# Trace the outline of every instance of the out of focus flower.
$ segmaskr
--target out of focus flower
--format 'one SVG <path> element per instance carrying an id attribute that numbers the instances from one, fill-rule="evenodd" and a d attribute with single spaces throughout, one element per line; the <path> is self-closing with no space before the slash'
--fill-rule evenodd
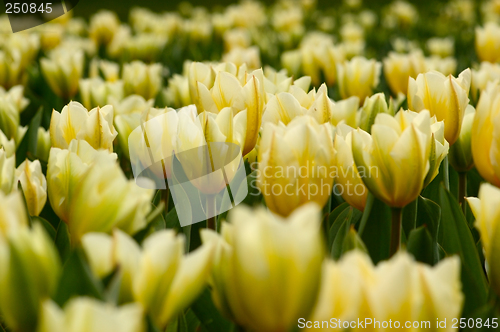
<path id="1" fill-rule="evenodd" d="M 111 41 L 114 36 L 120 25 L 120 22 L 117 16 L 114 12 L 106 10 L 102 10 L 90 17 L 89 32 L 90 37 L 98 44 L 101 45 L 107 45 Z"/>
<path id="2" fill-rule="evenodd" d="M 476 108 L 476 112 L 472 126 L 471 143 L 473 159 L 476 167 L 479 172 L 484 179 L 500 188 L 500 185 L 500 99 L 500 85 L 498 81 L 490 83 L 482 93 Z"/>
<path id="3" fill-rule="evenodd" d="M 267 19 L 265 12 L 265 9 L 262 3 L 255 1 L 243 1 L 245 2 L 228 6 L 226 10 L 226 15 L 232 24 L 237 27 L 244 27 L 249 28 L 262 26 L 266 23 Z"/>
<path id="4" fill-rule="evenodd" d="M 482 27 L 476 27 L 476 35 L 475 42 L 476 52 L 478 57 L 480 61 L 487 61 L 493 63 L 500 61 L 500 26 L 496 23 L 492 22 L 488 22 Z"/>
<path id="5" fill-rule="evenodd" d="M 18 142 L 19 133 L 20 115 L 20 111 L 14 101 L 6 95 L 2 96 L 0 94 L 0 129 L 5 135 L 9 139 L 13 139 Z"/>
<path id="6" fill-rule="evenodd" d="M 367 59 L 363 57 L 354 57 L 353 59 L 337 65 L 337 71 L 339 90 L 340 94 L 343 99 L 353 96 L 359 97 L 360 101 L 371 95 L 374 88 L 378 85 L 381 68 L 381 63 L 373 59 Z"/>
<path id="7" fill-rule="evenodd" d="M 36 156 L 39 160 L 47 162 L 48 160 L 49 154 L 51 147 L 50 132 L 42 127 L 38 127 L 37 137 Z"/>
<path id="8" fill-rule="evenodd" d="M 45 79 L 54 93 L 60 97 L 66 99 L 72 98 L 78 92 L 79 84 L 79 79 L 83 76 L 84 56 L 82 50 L 71 51 L 73 52 L 63 49 L 55 49 L 50 53 L 49 58 L 42 58 L 40 61 L 41 70 Z"/>
<path id="9" fill-rule="evenodd" d="M 40 321 L 37 332 L 102 332 L 112 330 L 126 332 L 145 332 L 145 325 L 143 317 L 143 309 L 138 303 L 132 303 L 119 307 L 115 307 L 109 303 L 105 303 L 89 297 L 77 297 L 72 299 L 65 305 L 64 310 L 61 310 L 55 303 L 50 300 L 46 300 L 41 306 Z"/>
<path id="10" fill-rule="evenodd" d="M 431 38 L 427 41 L 426 46 L 427 44 L 427 48 L 432 55 L 436 55 L 445 58 L 449 56 L 453 56 L 454 54 L 454 45 L 455 41 L 452 37 L 448 37 L 446 38 Z"/>
<path id="11" fill-rule="evenodd" d="M 235 48 L 247 48 L 251 46 L 251 37 L 250 32 L 246 29 L 241 28 L 232 29 L 227 31 L 223 34 L 224 48 L 227 52 Z"/>
<path id="12" fill-rule="evenodd" d="M 426 70 L 429 71 L 436 71 L 441 73 L 446 76 L 450 75 L 454 75 L 456 71 L 457 63 L 456 59 L 452 57 L 440 58 L 442 57 L 433 55 L 425 58 Z"/>
<path id="13" fill-rule="evenodd" d="M 461 129 L 464 113 L 469 101 L 468 97 L 471 79 L 471 73 L 470 69 L 466 69 L 456 78 L 452 77 L 451 75 L 447 77 L 438 72 L 432 71 L 417 76 L 416 80 L 412 78 L 409 79 L 408 96 L 408 105 L 411 110 L 418 112 L 425 109 L 430 111 L 431 116 L 436 116 L 437 120 L 445 122 L 445 137 L 451 146 L 458 138 Z"/>
<path id="14" fill-rule="evenodd" d="M 167 42 L 167 37 L 158 34 L 150 33 L 141 33 L 136 35 L 135 35 L 128 38 L 124 46 L 124 52 L 129 59 L 139 60 L 143 61 L 150 62 L 158 61 Z"/>
<path id="15" fill-rule="evenodd" d="M 229 213 L 230 222 L 222 225 L 221 235 L 209 230 L 202 230 L 201 236 L 204 243 L 216 240 L 217 245 L 210 283 L 212 287 L 212 297 L 217 308 L 227 317 L 248 329 L 265 332 L 278 331 L 286 331 L 295 325 L 299 318 L 308 316 L 312 308 L 318 290 L 324 253 L 322 237 L 320 231 L 320 209 L 314 204 L 309 204 L 298 209 L 286 219 L 274 216 L 262 209 L 253 210 L 239 205 Z M 262 302 L 262 298 L 269 299 Z"/>
<path id="16" fill-rule="evenodd" d="M 42 50 L 46 52 L 51 50 L 55 48 L 60 44 L 63 37 L 64 31 L 64 26 L 50 22 L 44 25 L 42 29 L 40 29 L 40 42 Z"/>
<path id="17" fill-rule="evenodd" d="M 23 67 L 22 62 L 21 54 L 16 50 L 10 53 L 0 50 L 0 85 L 6 88 L 9 88 L 16 85 L 24 83 L 24 79 L 26 74 Z"/>
<path id="18" fill-rule="evenodd" d="M 8 233 L 5 239 L 0 239 L 0 290 L 2 294 L 0 298 L 0 311 L 3 321 L 7 324 L 8 328 L 17 331 L 34 331 L 37 325 L 39 310 L 42 302 L 54 294 L 57 286 L 61 265 L 56 248 L 41 224 L 35 223 L 31 229 L 26 227 Z"/>
<path id="19" fill-rule="evenodd" d="M 406 38 L 397 37 L 391 40 L 391 44 L 394 50 L 398 53 L 409 53 L 420 50 L 419 44 L 417 41 L 405 39 Z"/>
<path id="20" fill-rule="evenodd" d="M 415 24 L 419 17 L 418 12 L 414 5 L 406 1 L 398 0 L 391 3 L 387 8 L 383 18 L 383 25 L 388 28 L 393 29 L 400 27 L 401 28 L 406 28 L 411 26 Z"/>
<path id="21" fill-rule="evenodd" d="M 357 127 L 357 117 L 359 105 L 359 98 L 355 96 L 335 102 L 332 108 L 331 118 L 330 121 L 332 125 L 336 126 L 341 123 L 345 124 L 352 127 Z"/>
<path id="22" fill-rule="evenodd" d="M 167 88 L 163 92 L 165 98 L 168 105 L 175 108 L 179 108 L 192 104 L 191 97 L 189 91 L 189 82 L 187 77 L 179 74 L 175 74 L 169 79 Z"/>
<path id="23" fill-rule="evenodd" d="M 464 117 L 460 134 L 456 142 L 451 146 L 449 154 L 449 161 L 453 168 L 459 172 L 466 172 L 474 166 L 474 162 L 472 153 L 471 140 L 472 129 L 475 116 L 475 111 L 474 106 L 468 105 L 466 109 Z"/>
<path id="24" fill-rule="evenodd" d="M 22 228 L 27 228 L 29 224 L 24 201 L 20 191 L 14 191 L 6 196 L 0 189 L 0 238 L 2 238 L 8 234 L 17 231 Z"/>
<path id="25" fill-rule="evenodd" d="M 97 107 L 89 111 L 80 103 L 72 101 L 62 109 L 61 114 L 53 109 L 50 126 L 50 136 L 53 147 L 67 149 L 72 139 L 85 140 L 95 149 L 106 149 L 113 152 L 113 141 L 117 135 L 117 133 L 113 125 L 113 108 L 110 104 L 101 108 Z"/>
<path id="26" fill-rule="evenodd" d="M 394 108 L 393 103 L 387 103 L 384 93 L 377 93 L 370 97 L 366 97 L 362 106 L 358 113 L 357 120 L 358 127 L 370 134 L 372 125 L 373 125 L 378 114 L 383 113 L 394 115 Z"/>
<path id="27" fill-rule="evenodd" d="M 389 54 L 383 61 L 383 67 L 385 78 L 393 94 L 397 95 L 401 93 L 405 95 L 407 94 L 408 84 L 408 77 L 416 78 L 418 74 L 426 72 L 426 66 L 425 59 L 421 51 L 415 51 L 408 54 L 402 54 L 391 52 Z"/>
<path id="28" fill-rule="evenodd" d="M 80 94 L 83 104 L 86 108 L 91 109 L 95 107 L 102 107 L 110 103 L 113 98 L 119 100 L 123 99 L 124 91 L 124 85 L 122 81 L 108 82 L 104 81 L 99 77 L 93 77 L 95 78 L 81 79 L 80 82 Z"/>
<path id="29" fill-rule="evenodd" d="M 409 111 L 400 111 L 393 117 L 384 113 L 378 115 L 371 129 L 371 135 L 360 129 L 353 131 L 352 136 L 353 157 L 356 164 L 365 184 L 374 195 L 391 207 L 402 208 L 417 198 L 423 188 L 423 184 L 429 170 L 429 158 L 432 140 L 430 113 L 425 110 L 413 117 Z"/>
<path id="30" fill-rule="evenodd" d="M 496 80 L 500 80 L 500 64 L 494 64 L 487 62 L 481 62 L 478 69 L 472 69 L 471 90 L 472 99 L 477 102 L 480 92 L 486 89 L 488 83 Z"/>
<path id="31" fill-rule="evenodd" d="M 148 65 L 139 61 L 134 61 L 124 65 L 123 69 L 122 78 L 124 86 L 125 95 L 137 94 L 142 96 L 146 99 L 154 98 L 160 90 L 162 83 L 162 68 L 161 64 L 154 64 Z"/>
<path id="32" fill-rule="evenodd" d="M 281 123 L 277 125 L 270 123 L 265 123 L 259 148 L 259 170 L 257 177 L 259 187 L 265 199 L 267 207 L 272 211 L 283 216 L 288 216 L 298 207 L 312 201 L 321 206 L 325 205 L 333 189 L 333 173 L 328 169 L 333 162 L 333 139 L 329 123 L 319 124 L 314 118 L 307 116 L 299 116 L 292 120 L 286 127 Z"/>
<path id="33" fill-rule="evenodd" d="M 92 78 L 102 75 L 106 81 L 110 82 L 114 82 L 119 80 L 119 74 L 120 68 L 119 64 L 109 61 L 104 60 L 100 60 L 95 58 L 90 62 L 89 75 Z"/>
<path id="34" fill-rule="evenodd" d="M 240 66 L 244 64 L 251 70 L 260 68 L 261 66 L 260 56 L 260 52 L 258 47 L 241 48 L 237 47 L 232 49 L 227 53 L 223 54 L 222 61 L 234 63 L 236 66 Z"/>
<path id="35" fill-rule="evenodd" d="M 15 155 L 9 155 L 4 148 L 0 148 L 0 190 L 5 194 L 9 194 L 15 187 Z"/>
<path id="36" fill-rule="evenodd" d="M 16 145 L 14 139 L 10 139 L 6 137 L 2 130 L 0 130 L 0 149 L 3 149 L 6 153 L 7 157 L 10 157 L 14 155 L 16 150 Z"/>
<path id="37" fill-rule="evenodd" d="M 47 200 L 47 184 L 46 179 L 42 171 L 40 161 L 36 160 L 32 162 L 27 159 L 16 168 L 16 177 L 20 183 L 22 188 L 29 214 L 33 216 L 38 216 L 44 207 Z"/>

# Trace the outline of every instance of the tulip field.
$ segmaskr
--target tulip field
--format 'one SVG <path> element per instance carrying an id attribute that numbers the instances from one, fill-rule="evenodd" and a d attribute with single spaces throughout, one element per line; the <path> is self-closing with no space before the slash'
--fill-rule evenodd
<path id="1" fill-rule="evenodd" d="M 133 7 L 126 18 L 104 9 L 83 18 L 84 1 L 59 18 L 44 12 L 47 23 L 13 34 L 8 16 L 0 15 L 0 332 L 282 332 L 311 331 L 496 331 L 500 325 L 500 0 L 396 1 L 342 0 L 329 3 L 313 0 L 283 0 L 272 2 L 245 0 L 227 6 L 201 7 L 183 1 L 174 12 Z"/>

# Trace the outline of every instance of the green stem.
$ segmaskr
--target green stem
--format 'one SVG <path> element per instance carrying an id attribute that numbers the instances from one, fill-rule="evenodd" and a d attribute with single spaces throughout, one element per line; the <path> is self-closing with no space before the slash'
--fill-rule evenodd
<path id="1" fill-rule="evenodd" d="M 460 172 L 459 175 L 459 187 L 458 196 L 459 203 L 462 208 L 464 215 L 466 215 L 466 209 L 465 198 L 467 194 L 467 173 L 465 172 Z"/>
<path id="2" fill-rule="evenodd" d="M 401 235 L 402 213 L 402 208 L 391 208 L 392 215 L 391 232 L 390 253 L 390 257 L 391 257 L 400 249 L 401 243 Z"/>
<path id="3" fill-rule="evenodd" d="M 444 158 L 443 163 L 443 173 L 445 188 L 448 190 L 450 190 L 449 173 L 449 162 L 448 155 Z"/>
<path id="4" fill-rule="evenodd" d="M 360 222 L 360 226 L 358 231 L 358 235 L 361 237 L 363 233 L 367 223 L 369 216 L 371 212 L 374 201 L 374 196 L 370 193 L 372 192 L 368 192 L 367 198 L 361 221 Z"/>
<path id="5" fill-rule="evenodd" d="M 168 184 L 166 182 L 166 189 L 164 190 L 162 190 L 161 197 L 162 202 L 163 200 L 164 205 L 165 215 L 167 214 L 169 210 L 168 211 L 169 203 L 169 199 L 170 193 Z"/>

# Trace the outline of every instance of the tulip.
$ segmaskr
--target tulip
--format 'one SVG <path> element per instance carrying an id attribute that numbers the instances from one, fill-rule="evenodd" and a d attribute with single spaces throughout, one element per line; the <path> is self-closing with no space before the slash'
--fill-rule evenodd
<path id="1" fill-rule="evenodd" d="M 101 108 L 97 107 L 89 111 L 80 103 L 72 101 L 62 109 L 61 114 L 53 109 L 50 126 L 50 136 L 53 147 L 67 149 L 71 141 L 75 139 L 87 141 L 94 149 L 106 149 L 113 152 L 113 141 L 117 135 L 117 133 L 113 125 L 113 106 L 107 105 Z"/>
<path id="2" fill-rule="evenodd" d="M 455 75 L 456 70 L 457 66 L 457 61 L 455 58 L 451 57 L 442 58 L 438 56 L 431 56 L 425 58 L 425 66 L 427 71 L 436 71 L 446 76 Z"/>
<path id="3" fill-rule="evenodd" d="M 81 182 L 83 175 L 93 163 L 105 156 L 111 160 L 116 160 L 116 154 L 111 154 L 107 151 L 97 151 L 89 145 L 86 141 L 80 140 L 74 140 L 69 145 L 68 149 L 51 148 L 49 155 L 47 169 L 47 180 L 49 200 L 52 208 L 59 218 L 66 222 L 69 222 L 69 206 L 74 195 L 75 187 Z"/>
<path id="4" fill-rule="evenodd" d="M 83 76 L 84 56 L 82 50 L 70 51 L 63 49 L 56 49 L 51 52 L 49 58 L 42 58 L 40 61 L 41 70 L 45 79 L 54 93 L 65 100 L 67 100 L 75 96 L 79 88 L 79 79 Z"/>
<path id="5" fill-rule="evenodd" d="M 22 61 L 22 57 L 19 51 L 10 52 L 0 51 L 0 85 L 6 88 L 9 88 L 16 85 L 21 84 L 25 81 L 26 74 L 25 72 L 25 68 Z"/>
<path id="6" fill-rule="evenodd" d="M 357 120 L 356 120 L 358 112 L 359 102 L 359 98 L 355 96 L 346 99 L 335 102 L 332 108 L 332 112 L 330 122 L 332 125 L 336 126 L 342 122 L 349 126 L 353 127 L 357 127 Z"/>
<path id="7" fill-rule="evenodd" d="M 454 47 L 455 42 L 453 38 L 449 37 L 445 38 L 430 38 L 427 42 L 426 44 L 429 51 L 432 55 L 441 56 L 439 57 L 445 58 L 449 56 L 453 56 L 454 52 L 455 52 Z"/>
<path id="8" fill-rule="evenodd" d="M 369 60 L 363 57 L 356 56 L 349 61 L 337 65 L 337 74 L 340 94 L 343 99 L 353 96 L 359 97 L 360 101 L 371 95 L 374 88 L 378 85 L 381 68 L 381 63 L 378 62 L 372 59 Z"/>
<path id="9" fill-rule="evenodd" d="M 86 79 L 80 79 L 80 93 L 83 104 L 86 108 L 90 109 L 94 107 L 102 107 L 110 103 L 111 99 L 119 100 L 123 99 L 124 92 L 123 91 L 123 82 L 119 81 L 111 82 L 107 82 L 103 81 L 99 76 L 94 78 Z"/>
<path id="10" fill-rule="evenodd" d="M 162 83 L 162 65 L 157 63 L 149 65 L 139 61 L 134 61 L 123 66 L 122 79 L 124 83 L 124 87 L 125 95 L 137 94 L 142 96 L 146 99 L 154 98 L 160 90 Z"/>
<path id="11" fill-rule="evenodd" d="M 50 300 L 46 300 L 41 306 L 40 321 L 37 332 L 103 332 L 111 330 L 125 332 L 145 332 L 145 325 L 143 315 L 143 309 L 138 303 L 131 303 L 120 307 L 116 307 L 111 304 L 102 302 L 89 297 L 78 297 L 71 299 L 65 306 L 63 311 L 54 303 Z"/>
<path id="12" fill-rule="evenodd" d="M 0 129 L 0 149 L 3 149 L 5 152 L 7 157 L 10 157 L 14 155 L 16 150 L 16 143 L 15 145 L 14 139 L 10 139 L 6 137 L 4 133 Z"/>
<path id="13" fill-rule="evenodd" d="M 467 172 L 474 166 L 474 162 L 472 152 L 471 142 L 472 130 L 475 117 L 475 111 L 474 106 L 468 105 L 466 109 L 460 134 L 455 144 L 451 146 L 449 154 L 449 161 L 452 167 L 460 173 Z"/>
<path id="14" fill-rule="evenodd" d="M 240 28 L 236 28 L 224 32 L 223 36 L 224 48 L 226 51 L 230 51 L 231 49 L 239 47 L 243 48 L 247 48 L 251 46 L 251 35 L 249 31 L 245 29 Z"/>
<path id="15" fill-rule="evenodd" d="M 203 244 L 215 240 L 216 248 L 210 281 L 213 302 L 223 314 L 248 330 L 265 332 L 276 331 L 287 331 L 294 326 L 299 318 L 308 316 L 312 308 L 319 287 L 321 270 L 324 254 L 323 241 L 320 231 L 321 216 L 319 206 L 311 203 L 298 209 L 286 219 L 272 215 L 261 208 L 254 210 L 239 205 L 229 213 L 229 223 L 223 223 L 220 236 L 213 231 L 204 229 L 201 234 Z"/>
<path id="16" fill-rule="evenodd" d="M 47 162 L 48 160 L 49 155 L 51 146 L 50 133 L 50 132 L 46 130 L 42 127 L 39 127 L 38 130 L 37 137 L 37 141 L 36 154 L 37 158 L 43 161 Z"/>
<path id="17" fill-rule="evenodd" d="M 385 95 L 382 93 L 378 93 L 370 97 L 366 97 L 363 105 L 359 112 L 357 121 L 359 128 L 367 132 L 370 132 L 372 126 L 375 121 L 376 117 L 379 113 L 394 114 L 394 107 L 392 102 L 388 105 L 385 99 Z"/>
<path id="18" fill-rule="evenodd" d="M 24 97 L 24 88 L 22 85 L 18 85 L 6 90 L 0 86 L 0 97 L 2 98 L 6 98 L 7 102 L 12 102 L 18 111 L 18 112 L 22 112 L 29 104 L 29 100 L 28 99 Z"/>
<path id="19" fill-rule="evenodd" d="M 16 106 L 13 100 L 12 100 L 6 96 L 0 96 L 0 129 L 8 139 L 13 139 L 18 142 L 20 119 L 20 110 Z"/>
<path id="20" fill-rule="evenodd" d="M 337 170 L 335 180 L 336 185 L 341 188 L 340 192 L 343 199 L 358 210 L 363 211 L 365 207 L 368 194 L 368 190 L 364 184 L 355 164 L 352 151 L 352 132 L 354 129 L 344 124 L 340 124 L 337 128 L 334 144 L 334 165 Z"/>
<path id="21" fill-rule="evenodd" d="M 37 320 L 40 306 L 43 301 L 53 295 L 56 289 L 61 265 L 56 248 L 41 224 L 35 223 L 32 229 L 22 228 L 14 232 L 9 233 L 6 238 L 0 240 L 0 290 L 2 294 L 0 298 L 0 312 L 3 320 L 10 329 L 17 331 L 33 331 L 37 325 Z"/>
<path id="22" fill-rule="evenodd" d="M 9 194 L 12 190 L 16 189 L 15 184 L 15 155 L 8 156 L 7 152 L 2 148 L 0 148 L 0 191 L 5 194 Z"/>
<path id="23" fill-rule="evenodd" d="M 248 66 L 249 69 L 257 69 L 261 67 L 260 52 L 259 48 L 255 46 L 247 48 L 235 48 L 230 51 L 222 55 L 222 61 L 234 63 L 235 65 L 240 66 L 244 64 Z"/>
<path id="24" fill-rule="evenodd" d="M 471 137 L 471 142 L 472 154 L 475 166 L 482 177 L 487 181 L 500 188 L 500 167 L 498 162 L 500 157 L 500 147 L 499 143 L 500 127 L 500 85 L 497 81 L 489 84 L 486 89 L 482 92 L 476 108 L 476 112 L 472 126 Z"/>
<path id="25" fill-rule="evenodd" d="M 374 266 L 370 259 L 365 253 L 355 250 L 346 254 L 337 262 L 328 259 L 324 265 L 322 284 L 317 302 L 312 317 L 308 319 L 320 325 L 313 325 L 314 330 L 330 331 L 322 326 L 320 322 L 334 318 L 343 322 L 360 321 L 364 323 L 371 320 L 371 323 L 361 326 L 355 326 L 351 331 L 362 331 L 366 328 L 372 330 L 382 330 L 382 324 L 390 320 L 393 328 L 399 324 L 400 328 L 404 328 L 406 322 L 423 321 L 429 321 L 431 325 L 436 323 L 436 319 L 449 321 L 460 318 L 464 297 L 461 291 L 460 272 L 460 261 L 458 257 L 446 258 L 437 265 L 433 267 L 417 262 L 407 253 L 401 253 L 389 260 Z M 452 327 L 447 324 L 447 331 L 453 331 Z M 387 294 L 391 294 L 391 300 L 387 299 Z"/>
<path id="26" fill-rule="evenodd" d="M 284 69 L 277 71 L 271 67 L 266 67 L 264 70 L 264 89 L 266 93 L 266 103 L 276 94 L 282 92 L 291 92 L 292 87 L 297 87 L 301 89 L 306 92 L 308 91 L 311 82 L 311 78 L 307 76 L 304 76 L 294 80 L 294 78 L 288 76 L 286 70 Z"/>
<path id="27" fill-rule="evenodd" d="M 384 76 L 393 94 L 397 95 L 401 93 L 405 95 L 407 94 L 408 86 L 408 77 L 416 78 L 418 74 L 426 72 L 426 66 L 425 59 L 422 52 L 419 50 L 406 54 L 401 54 L 393 52 L 389 52 L 388 56 L 383 61 Z"/>
<path id="28" fill-rule="evenodd" d="M 101 72 L 106 82 L 115 82 L 119 80 L 119 74 L 120 68 L 119 64 L 109 61 L 103 60 L 99 60 L 95 58 L 90 62 L 89 76 L 92 78 L 100 77 Z"/>
<path id="29" fill-rule="evenodd" d="M 500 270 L 499 259 L 500 251 L 497 244 L 500 234 L 499 230 L 500 212 L 499 208 L 500 204 L 500 189 L 487 183 L 485 183 L 480 186 L 478 198 L 468 196 L 467 200 L 476 220 L 474 225 L 479 231 L 486 261 L 488 276 L 492 289 L 500 296 Z"/>
<path id="30" fill-rule="evenodd" d="M 408 89 L 408 105 L 410 110 L 418 112 L 424 109 L 430 110 L 431 116 L 436 116 L 437 120 L 445 122 L 445 138 L 452 146 L 458 138 L 461 129 L 464 113 L 469 101 L 468 96 L 471 79 L 471 73 L 470 69 L 466 69 L 456 78 L 452 77 L 451 75 L 447 77 L 440 73 L 433 71 L 418 75 L 417 79 L 410 78 Z"/>
<path id="31" fill-rule="evenodd" d="M 500 80 L 500 64 L 494 64 L 487 62 L 481 62 L 477 70 L 472 69 L 471 92 L 472 98 L 476 103 L 482 91 L 486 89 L 488 83 L 496 80 Z"/>
<path id="32" fill-rule="evenodd" d="M 168 83 L 168 87 L 164 91 L 163 93 L 168 105 L 170 105 L 173 107 L 178 108 L 186 106 L 192 104 L 191 97 L 189 91 L 189 82 L 187 77 L 178 74 L 174 74 Z"/>
<path id="33" fill-rule="evenodd" d="M 476 53 L 480 61 L 487 61 L 491 63 L 499 62 L 500 58 L 500 27 L 497 23 L 493 22 L 487 22 L 484 27 L 476 27 L 475 32 L 475 43 Z"/>
<path id="34" fill-rule="evenodd" d="M 36 160 L 32 162 L 27 159 L 16 168 L 16 177 L 20 183 L 23 190 L 23 192 L 30 215 L 35 216 L 39 215 L 45 205 L 47 198 L 47 184 L 46 179 L 42 171 L 40 161 Z"/>
<path id="35" fill-rule="evenodd" d="M 276 125 L 269 123 L 265 124 L 259 148 L 259 170 L 257 176 L 259 187 L 265 199 L 266 204 L 271 211 L 283 216 L 289 216 L 294 209 L 310 201 L 314 202 L 323 207 L 328 200 L 333 189 L 333 173 L 329 171 L 329 167 L 333 162 L 333 142 L 330 124 L 319 124 L 314 118 L 307 116 L 300 116 L 291 121 L 286 127 L 282 124 Z"/>
<path id="36" fill-rule="evenodd" d="M 429 170 L 426 177 L 424 181 L 424 187 L 431 183 L 434 178 L 438 175 L 440 166 L 443 161 L 448 154 L 449 150 L 449 144 L 446 140 L 444 136 L 444 129 L 445 129 L 443 121 L 437 121 L 435 116 L 431 118 L 431 127 L 432 135 L 430 152 L 429 161 Z"/>
<path id="37" fill-rule="evenodd" d="M 102 10 L 92 16 L 90 20 L 89 29 L 89 34 L 92 39 L 99 45 L 106 45 L 110 42 L 117 31 L 120 25 L 120 21 L 115 13 L 107 10 Z"/>
<path id="38" fill-rule="evenodd" d="M 12 232 L 28 226 L 28 217 L 26 213 L 25 204 L 22 196 L 21 195 L 20 191 L 14 191 L 8 195 L 4 195 L 2 191 L 0 191 L 0 238 Z"/>

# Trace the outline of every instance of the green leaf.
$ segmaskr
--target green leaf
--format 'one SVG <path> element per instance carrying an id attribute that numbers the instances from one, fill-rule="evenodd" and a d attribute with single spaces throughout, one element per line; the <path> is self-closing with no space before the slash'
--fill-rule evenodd
<path id="1" fill-rule="evenodd" d="M 19 166 L 27 158 L 32 159 L 36 159 L 36 153 L 38 138 L 38 129 L 40 126 L 43 113 L 43 107 L 40 107 L 36 114 L 32 119 L 30 123 L 27 131 L 16 151 L 16 165 Z"/>
<path id="2" fill-rule="evenodd" d="M 375 264 L 381 261 L 389 258 L 391 229 L 391 209 L 377 198 L 374 198 L 373 206 L 367 218 L 366 225 L 361 237 L 372 259 Z"/>
<path id="3" fill-rule="evenodd" d="M 329 218 L 328 229 L 330 229 L 334 222 L 338 217 L 344 210 L 349 208 L 350 206 L 348 203 L 344 202 L 338 206 L 330 213 Z"/>
<path id="4" fill-rule="evenodd" d="M 336 260 L 340 258 L 343 252 L 344 244 L 346 238 L 352 225 L 359 221 L 362 215 L 360 211 L 357 210 L 352 207 L 349 207 L 342 212 L 335 220 L 329 232 L 329 242 L 331 243 L 330 250 L 331 257 Z"/>
<path id="5" fill-rule="evenodd" d="M 56 230 L 52 225 L 52 224 L 45 219 L 37 216 L 31 216 L 32 222 L 38 221 L 45 229 L 46 230 L 48 235 L 50 236 L 52 240 L 55 240 L 56 236 Z"/>
<path id="6" fill-rule="evenodd" d="M 71 247 L 69 233 L 66 223 L 64 221 L 60 220 L 56 233 L 55 238 L 55 244 L 61 258 L 61 262 L 64 264 L 69 257 L 69 256 L 71 252 Z"/>
<path id="7" fill-rule="evenodd" d="M 435 253 L 435 244 L 426 226 L 420 226 L 410 232 L 407 244 L 407 251 L 413 254 L 413 255 L 417 261 L 429 264 L 430 265 L 434 265 L 437 260 Z"/>
<path id="8" fill-rule="evenodd" d="M 464 216 L 458 203 L 451 193 L 441 186 L 439 194 L 442 212 L 442 218 L 440 227 L 443 235 L 440 238 L 440 243 L 445 252 L 449 255 L 457 254 L 460 256 L 462 265 L 461 272 L 463 290 L 465 297 L 464 314 L 468 314 L 486 303 L 488 286 L 487 283 L 473 237 Z"/>
<path id="9" fill-rule="evenodd" d="M 232 323 L 223 317 L 217 309 L 213 303 L 211 297 L 210 292 L 207 287 L 193 304 L 191 307 L 191 309 L 203 326 L 208 332 L 222 332 L 231 331 Z"/>
<path id="10" fill-rule="evenodd" d="M 353 250 L 359 250 L 368 254 L 368 250 L 356 231 L 353 225 L 351 225 L 349 229 L 348 233 L 344 240 L 344 242 L 342 248 L 342 255 L 347 252 Z"/>
<path id="11" fill-rule="evenodd" d="M 107 286 L 104 293 L 104 296 L 107 302 L 117 305 L 119 304 L 122 276 L 122 272 L 119 268 L 115 273 L 112 273 L 111 277 Z"/>

